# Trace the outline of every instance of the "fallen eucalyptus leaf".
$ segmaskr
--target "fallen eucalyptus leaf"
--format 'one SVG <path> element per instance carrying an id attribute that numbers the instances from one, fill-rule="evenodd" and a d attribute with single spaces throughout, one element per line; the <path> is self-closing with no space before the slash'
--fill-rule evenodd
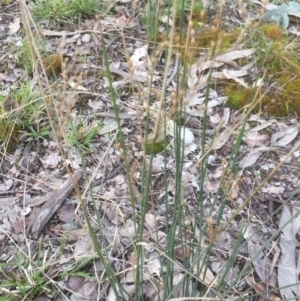
<path id="1" fill-rule="evenodd" d="M 300 11 L 300 4 L 293 1 L 292 1 L 287 4 L 285 4 L 281 5 L 276 8 L 270 10 L 263 14 L 262 19 L 262 20 L 267 21 L 273 21 L 281 25 L 286 29 L 289 25 L 289 20 L 288 13 L 292 12 L 296 13 Z"/>

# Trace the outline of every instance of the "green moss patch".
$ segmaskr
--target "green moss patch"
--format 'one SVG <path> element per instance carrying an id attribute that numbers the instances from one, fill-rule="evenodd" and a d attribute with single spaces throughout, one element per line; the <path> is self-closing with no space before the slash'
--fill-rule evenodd
<path id="1" fill-rule="evenodd" d="M 163 152 L 164 150 L 165 144 L 164 146 L 164 141 L 162 141 L 160 142 L 152 144 L 154 145 L 150 144 L 145 144 L 145 150 L 147 155 L 153 154 L 157 154 Z M 153 153 L 152 151 L 152 146 L 153 148 Z"/>
<path id="2" fill-rule="evenodd" d="M 300 79 L 300 59 L 299 54 L 300 48 L 299 44 L 287 39 L 283 29 L 279 26 L 272 24 L 268 24 L 260 27 L 257 31 L 251 38 L 251 46 L 256 48 L 256 62 L 258 67 L 266 71 L 266 75 L 264 79 L 265 84 L 260 93 L 257 97 L 261 98 L 260 102 L 254 109 L 254 113 L 262 112 L 266 115 L 270 116 L 279 117 L 286 116 L 290 114 L 300 114 L 300 99 L 299 95 Z M 231 82 L 225 86 L 225 94 L 228 98 L 227 105 L 232 108 L 237 109 L 241 109 L 252 102 L 255 94 L 254 88 L 244 88 L 235 82 Z"/>
<path id="3" fill-rule="evenodd" d="M 295 114 L 300 115 L 300 99 L 299 94 L 300 80 L 300 76 L 293 77 L 287 74 L 285 74 L 278 78 L 277 79 L 278 87 L 271 88 L 267 90 L 262 91 L 258 97 L 262 97 L 260 102 L 254 109 L 254 113 L 262 112 L 267 115 L 277 117 L 281 117 L 286 116 L 290 114 Z M 225 89 L 225 93 L 228 97 L 227 105 L 232 108 L 237 109 L 241 109 L 252 102 L 255 93 L 254 88 L 250 88 L 246 89 L 242 87 L 236 83 L 230 83 Z"/>
<path id="4" fill-rule="evenodd" d="M 265 24 L 259 28 L 259 31 L 263 33 L 264 34 L 266 38 L 268 38 L 272 40 L 280 40 L 284 37 L 285 33 L 284 29 L 282 27 L 275 24 Z"/>

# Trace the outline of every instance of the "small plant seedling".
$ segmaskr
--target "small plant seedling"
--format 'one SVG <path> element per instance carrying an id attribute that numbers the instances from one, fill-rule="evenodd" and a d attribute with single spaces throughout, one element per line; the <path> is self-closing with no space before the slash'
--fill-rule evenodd
<path id="1" fill-rule="evenodd" d="M 48 268 L 49 267 L 45 265 L 38 265 L 36 261 L 29 262 L 30 259 L 18 253 L 18 256 L 14 265 L 4 264 L 2 266 L 3 270 L 8 270 L 5 273 L 5 278 L 1 280 L 0 289 L 1 296 L 5 296 L 5 299 L 0 298 L 0 300 L 9 300 L 13 301 L 22 300 L 32 300 L 36 297 L 44 293 L 50 293 L 51 281 L 44 275 Z M 28 270 L 28 265 L 32 266 L 30 270 Z"/>
<path id="2" fill-rule="evenodd" d="M 98 134 L 100 127 L 100 126 L 94 123 L 90 124 L 91 125 L 86 124 L 85 125 L 81 118 L 76 126 L 73 122 L 74 121 L 70 121 L 70 132 L 68 136 L 67 135 L 67 140 L 75 146 L 78 147 L 86 154 L 90 153 L 94 148 L 92 144 L 92 141 L 94 137 Z"/>
<path id="3" fill-rule="evenodd" d="M 46 115 L 44 102 L 38 98 L 39 92 L 31 87 L 30 84 L 24 84 L 12 91 L 8 96 L 4 97 L 2 95 L 1 104 L 1 109 L 0 138 L 5 147 L 5 150 L 9 152 L 12 150 L 14 144 L 21 138 L 26 136 L 26 139 L 35 140 L 46 136 L 50 136 L 51 132 L 49 123 L 46 124 Z"/>

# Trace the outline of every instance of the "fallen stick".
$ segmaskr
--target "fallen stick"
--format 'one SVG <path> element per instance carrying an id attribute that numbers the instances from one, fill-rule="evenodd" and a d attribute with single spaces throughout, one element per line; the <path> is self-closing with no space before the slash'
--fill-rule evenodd
<path id="1" fill-rule="evenodd" d="M 28 226 L 26 231 L 26 235 L 33 239 L 37 239 L 45 226 L 54 214 L 61 206 L 65 199 L 69 195 L 73 188 L 73 183 L 77 183 L 82 176 L 83 173 L 82 170 L 78 170 L 73 176 L 73 180 L 70 178 L 56 191 L 49 195 L 48 199 L 44 205 L 40 208 L 38 210 L 34 215 L 31 220 Z"/>

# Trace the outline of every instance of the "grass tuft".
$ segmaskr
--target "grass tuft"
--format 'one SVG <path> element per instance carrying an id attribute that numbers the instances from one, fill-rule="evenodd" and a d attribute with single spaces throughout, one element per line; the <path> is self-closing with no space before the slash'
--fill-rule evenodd
<path id="1" fill-rule="evenodd" d="M 68 1 L 52 0 L 48 1 L 42 0 L 37 0 L 34 7 L 33 11 L 33 15 L 37 21 L 40 20 L 47 19 L 52 22 L 60 24 L 71 24 L 74 22 L 79 22 L 79 25 L 85 18 L 91 18 L 98 13 L 101 6 L 101 2 L 94 0 L 78 0 Z"/>

